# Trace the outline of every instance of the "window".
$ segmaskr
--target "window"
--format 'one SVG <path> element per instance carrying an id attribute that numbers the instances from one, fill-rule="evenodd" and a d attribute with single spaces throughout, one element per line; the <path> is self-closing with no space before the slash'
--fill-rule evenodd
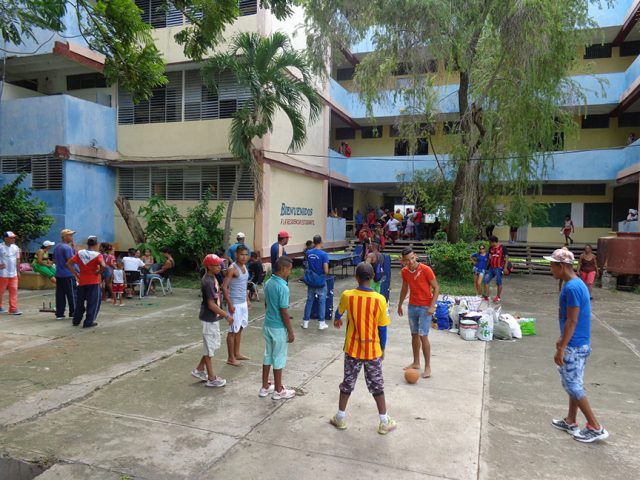
<path id="1" fill-rule="evenodd" d="M 548 203 L 547 215 L 548 215 L 547 221 L 540 221 L 532 223 L 532 227 L 556 227 L 560 228 L 564 224 L 565 216 L 571 214 L 571 203 Z"/>
<path id="2" fill-rule="evenodd" d="M 597 45 L 592 45 L 586 48 L 585 53 L 583 57 L 585 59 L 610 58 L 612 55 L 612 44 L 605 44 L 601 45 L 595 44 Z"/>
<path id="3" fill-rule="evenodd" d="M 395 140 L 394 153 L 395 156 L 407 156 L 412 155 L 409 141 L 398 139 L 400 140 Z M 424 139 L 417 139 L 415 152 L 412 154 L 417 155 L 428 155 L 428 140 Z"/>
<path id="4" fill-rule="evenodd" d="M 67 90 L 73 90 L 95 88 L 103 88 L 107 87 L 105 76 L 100 73 L 90 73 L 88 74 L 70 75 L 66 77 L 67 85 Z"/>
<path id="5" fill-rule="evenodd" d="M 244 16 L 253 15 L 257 14 L 257 0 L 239 0 L 239 6 L 240 16 Z"/>
<path id="6" fill-rule="evenodd" d="M 636 112 L 626 113 L 621 114 L 618 118 L 618 127 L 640 127 L 640 113 Z"/>
<path id="7" fill-rule="evenodd" d="M 581 184 L 577 183 L 573 184 L 558 184 L 548 183 L 542 185 L 542 195 L 589 195 L 594 196 L 606 194 L 606 184 L 601 183 L 587 184 Z"/>
<path id="8" fill-rule="evenodd" d="M 136 200 L 147 200 L 153 194 L 169 200 L 200 200 L 210 191 L 212 200 L 229 200 L 239 167 L 235 165 L 216 165 L 214 166 L 199 166 L 163 168 L 157 167 L 145 167 L 123 168 L 119 169 L 119 194 L 129 199 Z M 238 200 L 254 200 L 254 183 L 250 174 L 244 170 L 240 183 L 238 194 Z"/>
<path id="9" fill-rule="evenodd" d="M 338 68 L 337 71 L 337 80 L 342 81 L 352 80 L 355 74 L 355 68 Z"/>
<path id="10" fill-rule="evenodd" d="M 588 115 L 582 118 L 582 122 L 581 127 L 583 129 L 608 128 L 609 128 L 609 118 L 610 118 L 608 114 L 600 114 L 598 115 Z"/>
<path id="11" fill-rule="evenodd" d="M 409 155 L 409 142 L 405 140 L 395 140 L 394 152 L 394 156 L 405 156 Z"/>
<path id="12" fill-rule="evenodd" d="M 355 129 L 351 128 L 336 128 L 335 133 L 335 139 L 337 140 L 341 140 L 354 139 L 355 137 Z"/>
<path id="13" fill-rule="evenodd" d="M 620 57 L 629 56 L 635 56 L 640 55 L 640 41 L 631 41 L 629 42 L 625 42 L 620 45 Z"/>
<path id="14" fill-rule="evenodd" d="M 155 28 L 164 28 L 174 26 L 178 26 L 191 23 L 183 16 L 181 11 L 176 8 L 172 1 L 162 0 L 135 0 L 135 4 L 142 10 L 141 17 L 144 22 Z M 239 16 L 255 15 L 257 12 L 257 0 L 239 0 Z M 196 17 L 201 18 L 202 14 L 198 12 L 194 12 Z"/>
<path id="15" fill-rule="evenodd" d="M 584 213 L 583 224 L 585 228 L 611 228 L 612 224 L 612 203 L 584 203 Z"/>
<path id="16" fill-rule="evenodd" d="M 47 155 L 41 155 L 29 157 L 0 157 L 0 174 L 8 174 L 31 173 L 31 188 L 34 190 L 62 190 L 63 182 L 63 160 Z"/>
<path id="17" fill-rule="evenodd" d="M 361 131 L 361 135 L 362 139 L 382 138 L 383 134 L 383 127 L 381 126 L 374 126 L 370 127 L 362 127 Z"/>
<path id="18" fill-rule="evenodd" d="M 458 121 L 449 121 L 443 123 L 443 134 L 447 135 L 454 134 L 458 134 L 460 131 L 460 122 Z"/>

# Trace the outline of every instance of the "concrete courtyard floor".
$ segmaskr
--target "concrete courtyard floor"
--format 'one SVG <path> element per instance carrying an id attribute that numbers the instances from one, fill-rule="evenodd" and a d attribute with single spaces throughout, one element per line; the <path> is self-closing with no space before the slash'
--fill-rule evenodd
<path id="1" fill-rule="evenodd" d="M 392 324 L 383 368 L 389 413 L 398 421 L 398 429 L 386 436 L 377 435 L 378 413 L 361 377 L 349 404 L 346 431 L 337 431 L 327 421 L 335 413 L 342 368 L 343 331 L 299 328 L 305 296 L 303 284 L 291 282 L 292 313 L 296 327 L 283 380 L 300 394 L 287 402 L 258 397 L 263 346 L 261 331 L 263 304 L 255 303 L 250 315 L 253 322 L 243 336 L 243 352 L 253 359 L 240 368 L 227 365 L 224 345 L 214 359 L 214 370 L 229 381 L 222 389 L 209 389 L 188 374 L 201 356 L 198 290 L 177 290 L 171 295 L 129 300 L 123 309 L 104 303 L 94 330 L 72 328 L 70 321 L 55 321 L 51 313 L 38 313 L 43 302 L 53 301 L 53 292 L 20 292 L 21 317 L 0 316 L 0 478 L 46 479 L 173 479 L 358 478 L 372 475 L 393 479 L 560 479 L 637 478 L 640 465 L 637 449 L 640 421 L 640 295 L 598 290 L 594 291 L 593 348 L 585 379 L 594 410 L 612 435 L 605 443 L 584 445 L 548 425 L 551 418 L 564 416 L 567 402 L 553 364 L 554 344 L 557 337 L 557 283 L 549 277 L 517 276 L 508 279 L 503 297 L 503 311 L 538 318 L 538 335 L 514 342 L 465 342 L 453 334 L 436 330 L 431 333 L 433 378 L 410 385 L 404 382 L 402 367 L 410 362 L 410 341 L 406 319 L 397 317 L 398 271 L 391 292 Z M 336 294 L 354 285 L 352 279 L 337 281 Z"/>

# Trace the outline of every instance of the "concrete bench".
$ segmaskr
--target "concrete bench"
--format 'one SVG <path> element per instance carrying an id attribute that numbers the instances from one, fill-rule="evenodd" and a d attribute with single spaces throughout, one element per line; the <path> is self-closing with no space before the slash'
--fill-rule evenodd
<path id="1" fill-rule="evenodd" d="M 30 290 L 39 290 L 52 289 L 56 287 L 51 281 L 40 274 L 35 272 L 24 272 L 20 274 L 19 285 L 19 289 Z"/>

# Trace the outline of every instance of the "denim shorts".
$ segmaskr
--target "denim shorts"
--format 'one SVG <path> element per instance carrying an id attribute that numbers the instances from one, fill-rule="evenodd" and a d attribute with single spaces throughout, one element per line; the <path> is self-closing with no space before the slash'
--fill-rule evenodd
<path id="1" fill-rule="evenodd" d="M 563 366 L 558 366 L 558 370 L 560 374 L 562 386 L 570 397 L 575 399 L 580 400 L 586 396 L 583 384 L 584 373 L 587 359 L 591 352 L 589 344 L 584 346 L 576 347 L 567 346 L 565 350 Z"/>
<path id="2" fill-rule="evenodd" d="M 410 304 L 408 308 L 408 317 L 411 334 L 417 334 L 421 336 L 428 336 L 433 316 L 427 313 L 430 307 L 426 306 L 416 306 Z"/>
<path id="3" fill-rule="evenodd" d="M 490 284 L 491 279 L 495 277 L 496 285 L 501 287 L 502 283 L 503 269 L 504 268 L 499 267 L 495 268 L 489 268 L 486 272 L 484 279 L 484 284 Z"/>
<path id="4" fill-rule="evenodd" d="M 485 275 L 485 270 L 483 269 L 478 269 L 478 268 L 474 266 L 472 270 L 474 274 L 475 273 L 476 273 L 481 277 Z"/>
<path id="5" fill-rule="evenodd" d="M 263 334 L 265 341 L 265 351 L 263 359 L 263 365 L 272 365 L 274 370 L 279 370 L 284 368 L 286 364 L 288 349 L 288 332 L 286 328 L 276 328 L 263 326 Z"/>

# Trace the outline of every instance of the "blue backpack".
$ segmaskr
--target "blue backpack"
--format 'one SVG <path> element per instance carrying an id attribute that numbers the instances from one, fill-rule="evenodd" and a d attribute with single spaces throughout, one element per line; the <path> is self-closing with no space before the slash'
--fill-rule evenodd
<path id="1" fill-rule="evenodd" d="M 326 279 L 324 275 L 321 275 L 310 269 L 306 269 L 304 273 L 303 281 L 308 287 L 315 288 L 322 288 L 326 283 Z"/>

